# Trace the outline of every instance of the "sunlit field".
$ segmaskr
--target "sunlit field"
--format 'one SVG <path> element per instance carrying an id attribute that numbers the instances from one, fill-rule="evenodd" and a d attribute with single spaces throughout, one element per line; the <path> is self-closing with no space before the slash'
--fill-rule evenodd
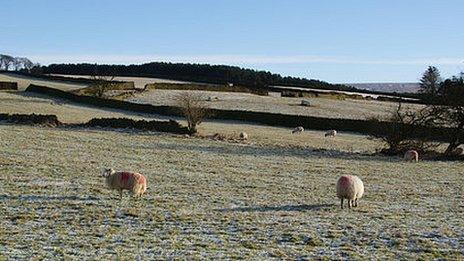
<path id="1" fill-rule="evenodd" d="M 460 259 L 464 255 L 463 196 L 463 163 L 453 162 L 421 161 L 417 163 L 407 163 L 396 157 L 371 156 L 380 145 L 362 135 L 341 132 L 337 137 L 324 138 L 324 132 L 306 131 L 301 134 L 292 134 L 290 129 L 223 121 L 205 121 L 199 131 L 204 134 L 222 133 L 233 136 L 244 130 L 249 134 L 250 140 L 238 143 L 151 132 L 74 128 L 53 128 L 0 124 L 0 206 L 2 217 L 0 224 L 0 257 L 7 259 L 52 258 L 120 258 L 124 259 L 185 258 L 240 258 L 263 259 L 360 258 L 393 259 L 397 258 Z M 62 122 L 82 122 L 94 117 L 127 117 L 139 119 L 167 119 L 155 115 L 133 114 L 122 111 L 86 107 L 18 92 L 0 92 L 2 112 L 56 114 Z M 134 199 L 127 191 L 120 202 L 117 191 L 109 191 L 100 173 L 104 167 L 141 172 L 148 178 L 148 190 L 142 199 Z M 341 210 L 334 190 L 337 177 L 344 174 L 356 174 L 364 181 L 366 191 L 357 208 Z"/>

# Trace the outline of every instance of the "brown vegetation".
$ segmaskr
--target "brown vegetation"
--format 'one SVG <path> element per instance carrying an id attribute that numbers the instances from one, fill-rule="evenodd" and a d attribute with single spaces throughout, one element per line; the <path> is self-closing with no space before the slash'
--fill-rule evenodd
<path id="1" fill-rule="evenodd" d="M 189 130 L 191 134 L 197 133 L 197 125 L 199 125 L 209 113 L 209 109 L 207 107 L 205 102 L 205 98 L 201 95 L 196 93 L 188 92 L 183 92 L 178 95 L 175 99 L 176 103 L 184 117 L 186 118 Z"/>

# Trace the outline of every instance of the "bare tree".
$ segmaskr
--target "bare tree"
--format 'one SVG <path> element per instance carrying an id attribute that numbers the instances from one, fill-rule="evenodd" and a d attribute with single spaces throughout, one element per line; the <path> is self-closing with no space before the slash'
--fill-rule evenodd
<path id="1" fill-rule="evenodd" d="M 16 71 L 18 71 L 23 68 L 23 64 L 22 59 L 21 57 L 14 57 L 13 64 L 12 62 L 13 68 Z"/>
<path id="2" fill-rule="evenodd" d="M 175 97 L 175 101 L 181 112 L 186 119 L 187 120 L 188 128 L 191 134 L 197 133 L 197 125 L 199 125 L 209 113 L 209 110 L 206 104 L 205 99 L 202 95 L 197 93 L 191 92 L 183 92 Z"/>
<path id="3" fill-rule="evenodd" d="M 458 77 L 453 77 L 442 82 L 438 91 L 438 94 L 433 97 L 436 103 L 428 106 L 432 112 L 435 120 L 439 125 L 451 128 L 451 132 L 449 134 L 449 144 L 445 152 L 446 155 L 451 155 L 457 147 L 464 143 L 464 78 L 462 74 Z"/>
<path id="4" fill-rule="evenodd" d="M 28 72 L 30 72 L 33 67 L 35 66 L 34 63 L 27 58 L 25 57 L 22 57 L 18 58 L 20 61 L 22 65 L 22 68 Z"/>
<path id="5" fill-rule="evenodd" d="M 9 70 L 11 65 L 13 65 L 15 58 L 9 55 L 0 54 L 0 69 L 3 70 Z"/>
<path id="6" fill-rule="evenodd" d="M 398 103 L 398 107 L 385 118 L 374 118 L 369 121 L 374 122 L 377 127 L 370 132 L 370 137 L 384 142 L 389 147 L 382 151 L 386 154 L 401 154 L 410 149 L 413 149 L 424 152 L 438 146 L 438 143 L 431 142 L 432 138 L 429 130 L 436 124 L 429 108 L 425 107 L 418 110 L 411 110 L 403 109 L 402 103 Z M 380 125 L 381 123 L 383 127 L 381 131 L 377 130 Z"/>
<path id="7" fill-rule="evenodd" d="M 115 79 L 115 74 L 113 73 L 102 74 L 98 72 L 98 68 L 96 64 L 95 66 L 94 73 L 91 77 L 93 84 L 91 88 L 90 87 L 91 95 L 98 97 L 103 97 L 108 90 L 114 89 L 115 85 L 117 84 L 114 79 Z"/>
<path id="8" fill-rule="evenodd" d="M 114 88 L 115 84 L 114 80 L 115 76 L 95 75 L 94 74 L 91 78 L 92 82 L 93 80 L 93 84 L 92 88 L 93 92 L 92 94 L 97 97 L 103 97 L 107 91 L 108 91 Z"/>

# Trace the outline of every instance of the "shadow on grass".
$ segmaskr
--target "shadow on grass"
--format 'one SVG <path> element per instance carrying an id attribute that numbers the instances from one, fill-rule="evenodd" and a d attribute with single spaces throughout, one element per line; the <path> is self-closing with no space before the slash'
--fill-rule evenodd
<path id="1" fill-rule="evenodd" d="M 128 110 L 111 108 L 79 103 L 62 98 L 51 96 L 53 95 L 42 94 L 31 92 L 18 91 L 13 94 L 27 98 L 37 98 L 44 99 L 44 101 L 35 101 L 42 103 L 48 103 L 54 105 L 64 105 L 80 107 L 98 110 L 108 112 L 125 114 L 125 116 L 119 116 L 122 117 L 140 117 L 144 118 L 148 120 L 167 120 L 172 119 L 178 121 L 183 119 L 182 117 L 174 116 L 170 116 L 151 113 L 145 113 L 132 111 Z M 13 101 L 23 102 L 19 99 L 9 98 Z M 32 101 L 23 101 L 26 103 Z M 108 117 L 113 117 L 111 116 L 105 116 Z M 93 118 L 98 118 L 97 116 Z"/>
<path id="2" fill-rule="evenodd" d="M 218 155 L 237 155 L 244 156 L 242 155 L 265 156 L 278 156 L 280 157 L 289 156 L 305 158 L 310 157 L 317 157 L 343 159 L 352 159 L 368 161 L 375 161 L 394 162 L 399 159 L 393 157 L 379 156 L 354 152 L 349 152 L 330 149 L 323 149 L 308 147 L 293 147 L 286 148 L 272 145 L 264 147 L 253 145 L 242 146 L 229 143 L 230 146 L 224 146 L 222 142 L 218 142 L 217 144 L 211 144 L 207 146 L 198 143 L 194 144 L 184 143 L 180 143 L 176 144 L 172 143 L 159 143 L 155 145 L 147 145 L 139 146 L 139 148 L 150 149 L 161 149 L 181 151 L 190 151 L 195 152 L 197 151 L 205 153 L 212 153 Z"/>
<path id="3" fill-rule="evenodd" d="M 223 209 L 217 209 L 217 211 L 222 212 L 261 212 L 282 211 L 287 211 L 289 212 L 294 211 L 298 211 L 302 212 L 307 211 L 315 211 L 332 208 L 335 204 L 320 204 L 310 205 L 304 204 L 302 205 L 294 205 L 272 206 L 263 206 L 247 207 L 243 207 Z"/>
<path id="4" fill-rule="evenodd" d="M 74 201 L 94 201 L 99 200 L 99 198 L 91 196 L 84 197 L 76 196 L 57 196 L 35 195 L 20 195 L 16 196 L 8 195 L 0 195 L 0 201 L 14 200 L 25 201 L 63 201 L 67 200 Z"/>

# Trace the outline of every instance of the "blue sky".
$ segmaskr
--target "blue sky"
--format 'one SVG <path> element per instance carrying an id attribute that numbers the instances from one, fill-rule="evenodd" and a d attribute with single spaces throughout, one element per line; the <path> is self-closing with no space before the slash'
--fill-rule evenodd
<path id="1" fill-rule="evenodd" d="M 455 75 L 464 70 L 464 3 L 460 0 L 401 0 L 379 1 L 363 0 L 300 0 L 287 1 L 267 0 L 221 0 L 162 0 L 158 1 L 138 0 L 125 1 L 111 0 L 43 0 L 39 1 L 9 0 L 0 0 L 0 52 L 18 56 L 26 56 L 44 64 L 56 62 L 139 63 L 154 61 L 193 62 L 237 65 L 251 68 L 267 70 L 285 75 L 313 78 L 334 82 L 393 82 L 416 81 L 428 65 L 435 65 L 441 70 L 443 76 Z"/>

